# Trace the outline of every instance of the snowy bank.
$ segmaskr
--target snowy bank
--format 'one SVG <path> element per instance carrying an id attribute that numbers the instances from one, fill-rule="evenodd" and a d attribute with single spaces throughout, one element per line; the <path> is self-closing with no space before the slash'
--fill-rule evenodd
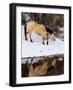
<path id="1" fill-rule="evenodd" d="M 26 40 L 25 42 L 24 30 L 24 26 L 22 26 L 22 58 L 27 57 L 41 56 L 46 56 L 44 55 L 48 56 L 46 55 L 60 54 L 64 54 L 64 41 L 59 40 L 61 39 L 56 39 L 56 41 L 54 43 L 50 41 L 49 41 L 48 45 L 43 45 L 42 42 L 42 37 L 33 32 L 32 37 L 33 43 L 30 42 L 29 37 L 28 38 L 27 42 Z"/>

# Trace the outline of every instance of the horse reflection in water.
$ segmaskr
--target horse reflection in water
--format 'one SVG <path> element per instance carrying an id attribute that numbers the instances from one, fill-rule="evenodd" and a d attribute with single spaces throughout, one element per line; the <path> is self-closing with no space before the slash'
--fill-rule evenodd
<path id="1" fill-rule="evenodd" d="M 32 59 L 30 65 L 29 65 L 27 60 L 26 64 L 28 69 L 29 74 L 27 75 L 30 77 L 40 76 L 44 76 L 48 74 L 49 70 L 48 72 L 48 68 L 52 68 L 53 67 L 54 68 L 56 64 L 56 60 L 53 60 L 52 64 L 50 66 L 47 60 L 45 59 L 44 59 L 42 64 L 40 64 L 35 67 L 33 66 L 32 61 L 33 61 Z"/>

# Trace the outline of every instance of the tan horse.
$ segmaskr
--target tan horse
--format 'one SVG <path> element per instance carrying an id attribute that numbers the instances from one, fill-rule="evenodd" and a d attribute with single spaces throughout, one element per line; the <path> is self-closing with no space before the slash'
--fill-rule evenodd
<path id="1" fill-rule="evenodd" d="M 47 40 L 47 45 L 48 43 L 48 32 L 46 30 L 45 26 L 42 24 L 35 23 L 34 21 L 30 21 L 26 23 L 25 28 L 29 31 L 25 33 L 28 33 L 25 35 L 29 34 L 30 40 L 32 43 L 32 37 L 31 39 L 32 32 L 34 32 L 43 37 L 43 43 L 44 45 L 44 40 Z M 26 28 L 26 26 L 27 26 L 27 27 Z M 27 39 L 26 38 L 26 40 L 27 40 Z"/>

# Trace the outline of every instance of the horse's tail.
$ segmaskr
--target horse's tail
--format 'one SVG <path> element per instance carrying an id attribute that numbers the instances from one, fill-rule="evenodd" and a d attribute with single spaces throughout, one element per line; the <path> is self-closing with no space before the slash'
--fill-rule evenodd
<path id="1" fill-rule="evenodd" d="M 25 22 L 24 31 L 25 40 L 27 40 L 27 22 L 26 24 Z"/>

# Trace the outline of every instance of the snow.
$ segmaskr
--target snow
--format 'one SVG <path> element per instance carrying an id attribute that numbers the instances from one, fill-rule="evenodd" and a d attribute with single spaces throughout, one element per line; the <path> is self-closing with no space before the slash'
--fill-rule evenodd
<path id="1" fill-rule="evenodd" d="M 24 26 L 21 27 L 22 33 L 22 56 L 21 57 L 23 58 L 28 57 L 41 56 L 48 56 L 46 55 L 50 56 L 48 55 L 60 54 L 64 54 L 64 41 L 62 41 L 59 39 L 57 37 L 55 42 L 53 42 L 49 40 L 49 41 L 48 45 L 45 44 L 44 46 L 42 43 L 42 37 L 33 32 L 32 34 L 32 38 L 33 42 L 30 42 L 29 37 L 28 35 L 28 40 L 27 41 L 25 40 L 24 31 Z"/>
<path id="2" fill-rule="evenodd" d="M 60 32 L 61 31 L 64 31 L 64 27 L 59 27 Z"/>

